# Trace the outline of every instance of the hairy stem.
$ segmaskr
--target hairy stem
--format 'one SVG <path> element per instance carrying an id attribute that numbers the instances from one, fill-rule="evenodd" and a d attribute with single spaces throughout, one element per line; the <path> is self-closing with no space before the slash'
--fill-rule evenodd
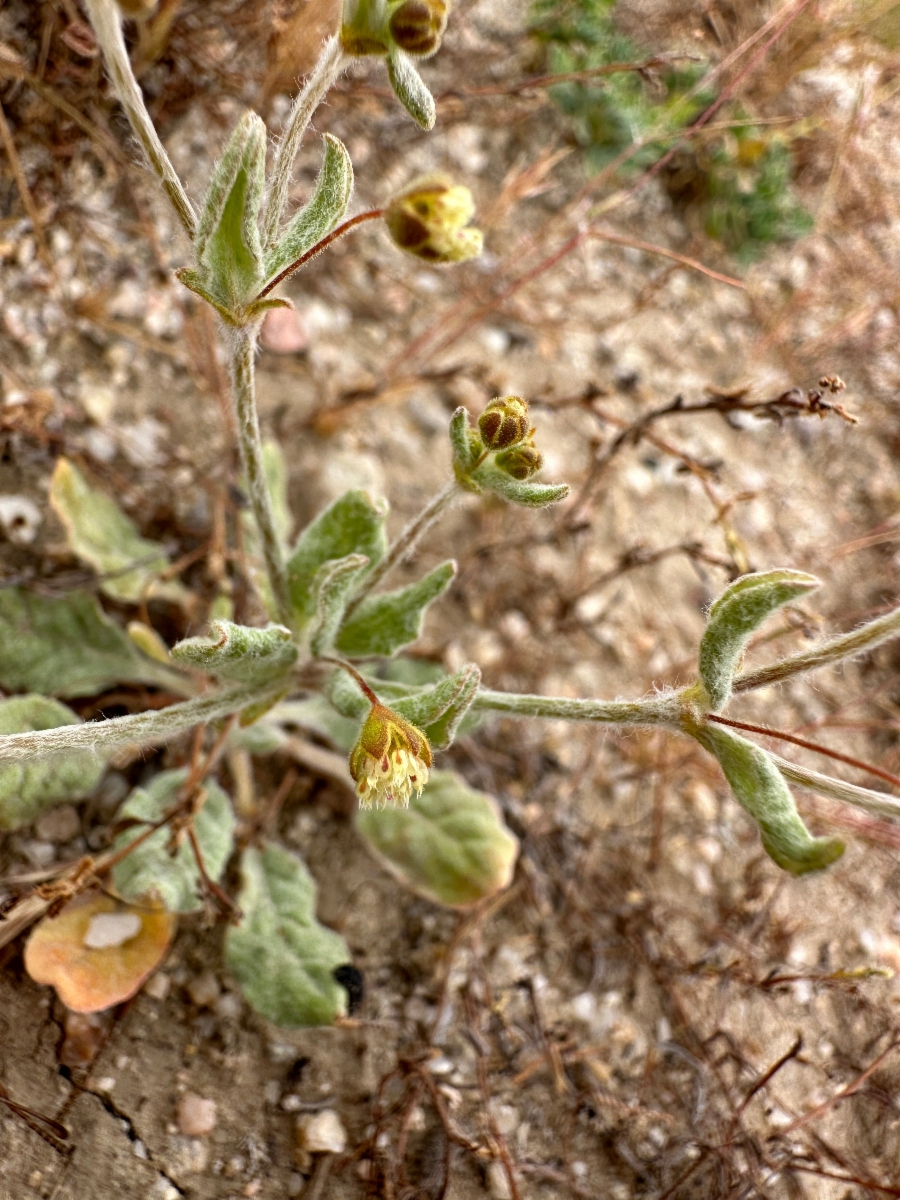
<path id="1" fill-rule="evenodd" d="M 350 603 L 346 611 L 347 616 L 355 610 L 363 599 L 414 549 L 424 535 L 463 492 L 455 480 L 434 496 L 416 517 L 406 526 L 397 539 L 389 548 L 385 556 L 363 582 L 359 591 Z"/>
<path id="2" fill-rule="evenodd" d="M 149 745 L 164 741 L 195 725 L 220 719 L 279 694 L 284 688 L 283 680 L 263 688 L 246 686 L 227 690 L 160 709 L 76 725 L 8 735 L 0 737 L 0 761 L 33 759 L 56 753 L 89 750 L 103 752 L 125 745 Z"/>
<path id="3" fill-rule="evenodd" d="M 832 778 L 810 769 L 799 766 L 774 754 L 770 754 L 778 769 L 786 779 L 813 792 L 836 799 L 866 810 L 900 819 L 900 799 L 888 793 L 872 790 Z"/>
<path id="4" fill-rule="evenodd" d="M 637 726 L 666 726 L 678 731 L 682 705 L 679 693 L 674 692 L 634 701 L 608 701 L 562 697 L 551 697 L 533 694 L 515 694 L 481 689 L 472 703 L 472 711 L 494 711 L 514 717 L 560 719 L 574 721 L 587 721 Z"/>
<path id="5" fill-rule="evenodd" d="M 87 9 L 96 38 L 102 50 L 108 73 L 115 91 L 134 133 L 141 145 L 151 168 L 159 179 L 177 215 L 189 237 L 193 240 L 196 227 L 196 215 L 192 205 L 153 124 L 131 66 L 122 32 L 121 14 L 114 0 L 86 0 Z"/>
<path id="6" fill-rule="evenodd" d="M 295 99 L 285 132 L 276 153 L 265 210 L 263 240 L 267 247 L 275 246 L 283 214 L 287 203 L 294 161 L 303 137 L 315 110 L 348 61 L 337 36 L 332 36 L 327 40 L 317 63 L 302 90 Z"/>
<path id="7" fill-rule="evenodd" d="M 273 594 L 278 619 L 289 628 L 293 625 L 286 568 L 281 546 L 275 526 L 272 504 L 264 467 L 261 438 L 256 404 L 254 366 L 257 324 L 230 330 L 230 344 L 232 387 L 243 471 L 246 478 L 252 512 L 260 535 L 267 573 Z"/>
<path id="8" fill-rule="evenodd" d="M 888 640 L 900 636 L 900 606 L 852 631 L 825 642 L 810 650 L 765 667 L 738 675 L 733 682 L 732 691 L 739 692 L 752 690 L 774 683 L 780 682 L 797 674 L 816 669 L 856 655 L 873 648 Z"/>

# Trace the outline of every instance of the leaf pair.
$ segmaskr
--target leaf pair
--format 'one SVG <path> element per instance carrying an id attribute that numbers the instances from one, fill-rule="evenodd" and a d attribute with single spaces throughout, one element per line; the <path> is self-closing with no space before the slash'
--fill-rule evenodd
<path id="1" fill-rule="evenodd" d="M 286 305 L 286 301 L 265 299 L 259 294 L 326 235 L 345 214 L 352 193 L 353 173 L 350 157 L 340 140 L 326 134 L 324 158 L 312 196 L 273 245 L 264 247 L 260 233 L 260 218 L 265 195 L 266 129 L 260 117 L 249 111 L 239 121 L 214 169 L 199 218 L 194 244 L 195 266 L 178 272 L 182 283 L 210 303 L 229 324 L 242 325 L 261 315 L 266 309 Z"/>
<path id="2" fill-rule="evenodd" d="M 765 850 L 778 865 L 796 875 L 823 869 L 843 854 L 844 844 L 837 838 L 813 838 L 798 814 L 791 792 L 771 756 L 764 749 L 717 725 L 701 721 L 691 723 L 686 730 L 718 760 L 738 802 L 749 812 L 758 825 Z M 704 700 L 714 712 L 722 709 L 731 695 L 734 675 L 751 635 L 771 613 L 820 585 L 817 578 L 799 571 L 783 569 L 747 575 L 733 582 L 710 608 L 707 627 L 701 642 L 699 664 Z"/>
<path id="3" fill-rule="evenodd" d="M 386 521 L 387 501 L 373 501 L 365 491 L 349 491 L 333 503 L 303 531 L 287 564 L 292 607 L 299 627 L 305 629 L 313 654 L 339 653 L 349 657 L 389 656 L 419 636 L 427 605 L 446 591 L 455 574 L 455 563 L 447 561 L 413 584 L 387 593 L 366 597 L 354 606 L 352 600 L 387 550 Z"/>

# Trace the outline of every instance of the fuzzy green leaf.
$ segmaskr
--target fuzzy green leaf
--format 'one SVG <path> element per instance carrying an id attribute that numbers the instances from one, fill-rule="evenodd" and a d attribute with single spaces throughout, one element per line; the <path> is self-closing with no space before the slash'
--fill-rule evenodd
<path id="1" fill-rule="evenodd" d="M 297 658 L 298 651 L 291 639 L 291 632 L 283 626 L 270 624 L 262 628 L 253 628 L 236 624 L 225 620 L 215 620 L 210 623 L 211 636 L 190 638 L 177 643 L 172 650 L 173 658 L 201 668 L 217 678 L 228 681 L 261 685 L 288 675 Z"/>
<path id="2" fill-rule="evenodd" d="M 433 97 L 418 72 L 411 58 L 403 51 L 393 45 L 388 52 L 387 67 L 390 85 L 397 98 L 413 119 L 421 128 L 427 131 L 433 128 L 436 118 L 436 109 Z"/>
<path id="3" fill-rule="evenodd" d="M 65 697 L 92 695 L 114 685 L 129 682 L 172 686 L 178 682 L 178 673 L 141 653 L 125 632 L 107 618 L 90 593 L 73 591 L 60 598 L 46 598 L 19 588 L 2 588 L 0 592 L 0 685 L 8 690 L 26 690 Z"/>
<path id="4" fill-rule="evenodd" d="M 466 908 L 506 887 L 511 879 L 518 851 L 518 841 L 503 822 L 498 805 L 491 796 L 470 788 L 461 777 L 452 772 L 434 771 L 420 797 L 412 799 L 408 809 L 362 810 L 357 814 L 357 826 L 381 862 L 407 886 L 419 894 L 438 903 L 457 908 Z"/>
<path id="5" fill-rule="evenodd" d="M 477 484 L 493 491 L 507 501 L 527 507 L 542 508 L 565 499 L 569 492 L 569 486 L 565 484 L 545 484 L 526 480 L 522 481 L 514 479 L 488 461 L 476 469 L 470 478 Z"/>
<path id="6" fill-rule="evenodd" d="M 815 838 L 807 830 L 797 811 L 792 794 L 774 762 L 765 750 L 719 726 L 704 724 L 692 734 L 719 762 L 737 800 L 758 824 L 764 849 L 778 865 L 796 876 L 823 869 L 842 855 L 845 843 L 834 837 Z"/>
<path id="7" fill-rule="evenodd" d="M 446 749 L 452 744 L 461 723 L 477 694 L 481 679 L 481 671 L 477 665 L 470 663 L 463 667 L 456 673 L 431 688 L 392 702 L 390 707 L 415 725 L 422 729 L 434 749 Z"/>
<path id="8" fill-rule="evenodd" d="M 388 656 L 416 639 L 420 635 L 426 607 L 446 591 L 456 573 L 456 563 L 449 559 L 417 582 L 395 591 L 366 598 L 350 616 L 341 629 L 336 642 L 338 651 L 348 657 Z"/>
<path id="9" fill-rule="evenodd" d="M 373 567 L 382 558 L 387 548 L 385 525 L 388 508 L 385 500 L 374 501 L 365 491 L 355 490 L 346 493 L 315 518 L 302 532 L 287 565 L 292 604 L 299 623 L 303 625 L 313 617 L 316 611 L 314 582 L 317 571 L 327 561 L 344 558 L 353 553 L 365 555 Z"/>
<path id="10" fill-rule="evenodd" d="M 225 940 L 226 965 L 252 1007 L 265 1018 L 281 1026 L 298 1027 L 330 1024 L 346 1011 L 346 993 L 333 977 L 334 969 L 350 962 L 350 953 L 341 936 L 319 924 L 315 917 L 316 885 L 301 859 L 272 844 L 262 850 L 247 848 L 242 859 L 243 886 L 237 900 L 244 915 L 239 925 L 228 929 Z"/>
<path id="11" fill-rule="evenodd" d="M 43 810 L 55 804 L 82 799 L 94 790 L 105 770 L 105 762 L 95 752 L 83 751 L 31 762 L 16 762 L 0 765 L 0 829 L 8 830 L 15 829 L 36 819 Z M 80 718 L 67 706 L 41 695 L 25 695 L 0 701 L 0 735 L 48 729 L 80 724 Z"/>
<path id="12" fill-rule="evenodd" d="M 707 628 L 701 641 L 699 657 L 699 672 L 714 711 L 719 711 L 726 703 L 731 693 L 732 680 L 742 654 L 752 634 L 772 612 L 819 586 L 821 582 L 813 576 L 789 568 L 746 575 L 733 582 L 709 609 Z"/>
<path id="13" fill-rule="evenodd" d="M 317 572 L 314 586 L 316 597 L 317 614 L 310 638 L 310 647 L 314 656 L 332 653 L 335 640 L 350 597 L 361 576 L 370 565 L 366 555 L 352 554 L 344 558 L 327 562 Z"/>
<path id="14" fill-rule="evenodd" d="M 266 129 L 260 117 L 247 111 L 238 123 L 214 169 L 200 215 L 195 241 L 197 279 L 226 311 L 240 309 L 253 299 L 262 282 L 262 251 L 258 222 L 265 181 Z"/>
<path id="15" fill-rule="evenodd" d="M 113 868 L 113 879 L 116 890 L 124 899 L 135 902 L 145 898 L 157 897 L 167 911 L 184 913 L 196 911 L 202 907 L 201 875 L 190 842 L 185 838 L 173 856 L 168 853 L 170 829 L 162 827 Z M 204 805 L 194 821 L 194 828 L 207 874 L 215 882 L 219 882 L 232 851 L 235 822 L 229 797 L 213 780 L 207 780 L 203 785 L 206 795 Z M 129 818 L 150 823 L 159 821 L 177 800 L 179 789 L 188 777 L 187 769 L 160 772 L 146 788 L 135 789 L 119 810 L 118 820 Z M 142 830 L 131 826 L 116 839 L 113 849 L 118 850 L 133 841 Z"/>
<path id="16" fill-rule="evenodd" d="M 267 279 L 274 277 L 297 260 L 330 232 L 344 216 L 352 194 L 354 179 L 351 159 L 344 145 L 335 136 L 324 134 L 325 147 L 323 162 L 317 178 L 314 191 L 307 203 L 294 217 L 274 248 L 266 254 L 265 275 Z"/>
<path id="17" fill-rule="evenodd" d="M 98 571 L 100 590 L 115 600 L 136 603 L 150 596 L 162 594 L 180 598 L 186 591 L 177 583 L 159 584 L 158 577 L 170 564 L 161 544 L 141 537 L 134 523 L 109 496 L 90 486 L 75 466 L 63 457 L 59 457 L 51 482 L 50 502 L 65 526 L 72 553 Z"/>

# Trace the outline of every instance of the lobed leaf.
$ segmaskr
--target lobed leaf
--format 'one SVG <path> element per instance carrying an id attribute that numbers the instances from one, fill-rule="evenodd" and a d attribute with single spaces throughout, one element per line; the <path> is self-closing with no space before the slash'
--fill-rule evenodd
<path id="1" fill-rule="evenodd" d="M 371 567 L 375 566 L 385 554 L 387 547 L 385 526 L 388 507 L 386 500 L 373 501 L 365 491 L 355 490 L 346 493 L 321 513 L 302 531 L 287 565 L 292 605 L 299 624 L 304 625 L 315 615 L 316 609 L 314 584 L 317 571 L 324 563 L 356 553 L 367 556 Z"/>
<path id="2" fill-rule="evenodd" d="M 98 573 L 100 590 L 113 599 L 129 603 L 136 603 L 154 594 L 184 595 L 184 589 L 176 583 L 159 584 L 159 575 L 170 566 L 164 549 L 159 543 L 143 538 L 134 523 L 109 496 L 91 487 L 75 466 L 64 457 L 59 457 L 51 481 L 50 502 L 66 529 L 70 547 L 75 555 Z"/>
<path id="3" fill-rule="evenodd" d="M 225 940 L 225 962 L 252 1008 L 277 1025 L 298 1027 L 330 1024 L 346 1012 L 347 994 L 334 978 L 333 971 L 351 960 L 349 951 L 341 936 L 319 924 L 315 917 L 316 886 L 303 861 L 280 847 L 269 845 L 262 849 L 248 848 L 242 858 L 243 885 L 238 899 L 243 915 L 240 925 L 228 929 Z"/>
<path id="4" fill-rule="evenodd" d="M 20 588 L 2 588 L 0 592 L 0 685 L 9 690 L 26 690 L 65 697 L 92 695 L 114 685 L 129 682 L 183 687 L 177 672 L 151 659 L 141 652 L 124 631 L 108 619 L 93 596 L 86 592 L 73 591 L 60 598 L 47 598 Z"/>
<path id="5" fill-rule="evenodd" d="M 760 747 L 719 726 L 703 724 L 692 734 L 719 762 L 736 798 L 758 825 L 764 849 L 779 866 L 796 876 L 823 869 L 842 855 L 845 847 L 840 839 L 832 837 L 815 838 L 810 834 L 799 815 L 789 788 L 770 755 Z"/>
<path id="6" fill-rule="evenodd" d="M 733 582 L 709 609 L 707 626 L 700 644 L 699 673 L 708 694 L 713 711 L 719 711 L 730 698 L 733 677 L 744 650 L 752 634 L 772 612 L 820 585 L 820 581 L 813 576 L 792 569 L 780 569 L 762 573 L 748 574 Z"/>
<path id="7" fill-rule="evenodd" d="M 286 679 L 297 658 L 298 652 L 292 640 L 290 631 L 281 625 L 269 624 L 262 628 L 253 628 L 236 624 L 226 620 L 215 620 L 210 623 L 211 636 L 190 638 L 177 643 L 171 651 L 174 659 L 195 665 L 222 680 L 258 685 L 273 682 L 283 675 Z"/>
<path id="8" fill-rule="evenodd" d="M 27 973 L 36 983 L 53 985 L 63 1005 L 73 1011 L 83 1013 L 101 1011 L 132 997 L 165 956 L 174 933 L 176 919 L 172 914 L 146 906 L 125 905 L 106 895 L 96 892 L 80 896 L 69 902 L 56 917 L 45 917 L 33 930 L 25 946 L 24 962 Z"/>
<path id="9" fill-rule="evenodd" d="M 456 563 L 449 559 L 417 582 L 401 589 L 365 598 L 342 626 L 336 640 L 337 650 L 348 657 L 388 656 L 416 639 L 420 634 L 426 608 L 435 599 L 446 591 L 456 574 Z"/>
<path id="10" fill-rule="evenodd" d="M 105 760 L 93 752 L 83 751 L 53 758 L 0 764 L 0 829 L 15 829 L 36 819 L 43 810 L 54 804 L 83 799 L 96 788 L 105 770 Z M 41 695 L 25 695 L 0 701 L 0 735 L 48 729 L 80 724 L 80 718 L 65 705 Z"/>
<path id="11" fill-rule="evenodd" d="M 174 855 L 169 854 L 170 829 L 163 826 L 113 868 L 113 881 L 117 892 L 127 901 L 156 900 L 169 912 L 188 913 L 202 908 L 201 874 L 192 847 L 185 838 Z M 233 849 L 235 821 L 229 796 L 213 781 L 209 779 L 202 784 L 206 794 L 203 806 L 194 819 L 194 828 L 207 874 L 215 882 L 219 881 Z M 148 823 L 158 822 L 177 800 L 179 791 L 188 776 L 187 769 L 162 771 L 146 788 L 136 788 L 119 810 L 117 820 L 129 818 Z M 142 830 L 132 826 L 116 839 L 113 849 L 118 850 L 130 843 Z"/>
<path id="12" fill-rule="evenodd" d="M 505 825 L 496 801 L 490 796 L 470 788 L 461 777 L 451 772 L 433 771 L 420 797 L 412 799 L 407 809 L 359 810 L 356 825 L 378 859 L 405 885 L 426 898 L 453 908 L 467 908 L 505 888 L 511 880 L 518 851 L 518 841 Z"/>
<path id="13" fill-rule="evenodd" d="M 413 119 L 423 129 L 428 131 L 433 128 L 436 118 L 436 109 L 433 97 L 419 74 L 413 61 L 405 52 L 393 45 L 388 52 L 387 67 L 389 82 L 397 98 Z"/>
<path id="14" fill-rule="evenodd" d="M 340 140 L 330 134 L 324 134 L 324 155 L 313 193 L 305 206 L 294 216 L 275 247 L 266 253 L 265 268 L 266 280 L 274 277 L 297 260 L 330 232 L 344 216 L 352 194 L 354 177 L 350 155 Z"/>

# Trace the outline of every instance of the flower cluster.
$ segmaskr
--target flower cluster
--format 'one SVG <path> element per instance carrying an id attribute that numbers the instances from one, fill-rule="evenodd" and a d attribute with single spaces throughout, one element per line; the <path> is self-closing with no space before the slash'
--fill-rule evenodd
<path id="1" fill-rule="evenodd" d="M 527 401 L 517 396 L 507 396 L 493 399 L 479 417 L 478 426 L 483 443 L 487 450 L 498 451 L 494 460 L 497 467 L 516 480 L 523 481 L 540 470 L 543 463 L 542 455 L 533 444 L 535 429 L 530 426 Z"/>
<path id="2" fill-rule="evenodd" d="M 363 808 L 392 806 L 407 807 L 413 791 L 420 795 L 427 780 L 432 761 L 431 748 L 423 732 L 377 701 L 372 706 L 357 742 L 350 754 L 350 773 L 356 785 L 357 795 Z"/>

